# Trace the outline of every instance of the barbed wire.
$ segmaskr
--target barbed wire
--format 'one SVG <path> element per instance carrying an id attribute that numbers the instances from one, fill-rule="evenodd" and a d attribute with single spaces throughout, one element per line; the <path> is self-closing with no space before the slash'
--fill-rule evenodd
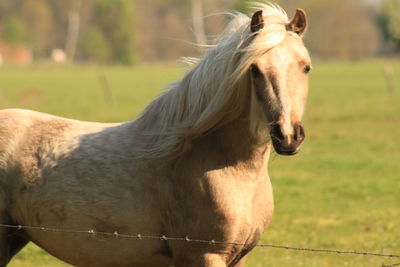
<path id="1" fill-rule="evenodd" d="M 214 240 L 192 239 L 187 236 L 185 237 L 168 237 L 165 235 L 154 235 L 130 234 L 118 233 L 117 231 L 113 232 L 108 232 L 96 231 L 92 229 L 88 230 L 82 230 L 64 229 L 51 227 L 35 226 L 20 225 L 0 224 L 0 227 L 7 228 L 11 228 L 19 230 L 27 229 L 28 230 L 37 230 L 45 232 L 50 232 L 65 233 L 76 234 L 95 235 L 108 236 L 118 238 L 131 238 L 139 240 L 148 239 L 167 241 L 180 241 L 213 245 L 230 245 L 247 247 L 250 244 L 244 243 Z M 400 258 L 400 255 L 394 254 L 388 254 L 360 251 L 352 251 L 328 249 L 307 248 L 301 247 L 297 247 L 269 244 L 258 244 L 253 247 L 264 248 L 272 248 L 290 250 L 299 251 L 321 253 L 344 254 L 379 257 L 394 258 Z M 383 265 L 380 267 L 391 267 L 400 266 L 400 262 L 395 264 L 387 265 Z"/>

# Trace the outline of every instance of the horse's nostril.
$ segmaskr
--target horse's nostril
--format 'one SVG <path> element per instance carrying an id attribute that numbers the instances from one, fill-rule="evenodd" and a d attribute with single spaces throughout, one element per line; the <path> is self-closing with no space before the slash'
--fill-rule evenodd
<path id="1" fill-rule="evenodd" d="M 305 134 L 303 126 L 300 124 L 296 124 L 294 128 L 294 140 L 299 143 L 300 143 L 304 140 L 305 136 Z"/>
<path id="2" fill-rule="evenodd" d="M 300 128 L 299 127 L 295 127 L 294 132 L 294 140 L 297 142 L 299 140 L 300 136 Z"/>
<path id="3" fill-rule="evenodd" d="M 281 128 L 279 124 L 274 124 L 271 129 L 271 135 L 272 137 L 277 139 L 281 141 L 285 140 L 284 139 L 284 136 L 282 132 Z"/>

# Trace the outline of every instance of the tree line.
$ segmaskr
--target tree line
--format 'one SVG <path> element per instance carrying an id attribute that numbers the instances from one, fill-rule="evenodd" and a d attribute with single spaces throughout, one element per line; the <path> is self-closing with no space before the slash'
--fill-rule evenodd
<path id="1" fill-rule="evenodd" d="M 251 12 L 248 8 L 250 0 L 151 0 L 70 0 L 66 1 L 54 0 L 0 0 L 0 38 L 1 42 L 30 49 L 36 59 L 48 58 L 52 50 L 56 48 L 63 49 L 70 60 L 85 61 L 100 63 L 113 63 L 132 64 L 140 60 L 163 60 L 186 56 L 195 55 L 200 50 L 191 43 L 210 43 L 215 35 L 223 29 L 229 17 L 222 15 L 205 16 L 228 10 L 236 10 L 247 13 Z M 400 0 L 369 1 L 351 0 L 275 0 L 292 16 L 296 7 L 305 9 L 309 17 L 310 25 L 306 37 L 306 43 L 313 56 L 321 58 L 354 59 L 386 53 L 400 52 Z"/>

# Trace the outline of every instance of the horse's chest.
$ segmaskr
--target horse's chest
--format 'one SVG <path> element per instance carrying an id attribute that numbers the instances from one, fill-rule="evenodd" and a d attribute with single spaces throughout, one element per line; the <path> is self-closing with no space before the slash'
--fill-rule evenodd
<path id="1" fill-rule="evenodd" d="M 267 176 L 261 177 L 256 177 L 251 181 L 244 181 L 241 179 L 235 179 L 231 177 L 224 177 L 219 174 L 215 175 L 211 174 L 203 179 L 192 184 L 192 189 L 187 183 L 184 190 L 180 190 L 178 186 L 174 191 L 175 197 L 173 203 L 169 208 L 172 231 L 173 235 L 179 235 L 192 236 L 197 239 L 217 240 L 230 242 L 247 243 L 252 244 L 258 241 L 265 227 L 269 222 L 272 216 L 273 210 L 273 199 L 271 185 Z M 179 206 L 179 213 L 177 209 Z"/>
<path id="2" fill-rule="evenodd" d="M 219 203 L 220 207 L 220 212 L 225 219 L 225 227 L 222 229 L 224 237 L 224 241 L 241 243 L 242 244 L 247 244 L 247 247 L 237 246 L 230 247 L 227 251 L 227 262 L 236 263 L 254 247 L 258 243 L 265 228 L 270 221 L 274 210 L 272 188 L 268 176 L 253 183 L 248 183 L 241 186 L 234 190 L 229 190 L 221 195 Z"/>
<path id="3" fill-rule="evenodd" d="M 236 241 L 249 243 L 256 242 L 259 238 L 265 227 L 270 221 L 273 211 L 273 197 L 271 187 L 268 178 L 253 181 L 236 186 L 234 190 L 228 186 L 224 187 L 216 198 L 216 203 L 219 209 L 220 214 L 224 217 L 227 228 L 227 232 L 231 232 Z"/>

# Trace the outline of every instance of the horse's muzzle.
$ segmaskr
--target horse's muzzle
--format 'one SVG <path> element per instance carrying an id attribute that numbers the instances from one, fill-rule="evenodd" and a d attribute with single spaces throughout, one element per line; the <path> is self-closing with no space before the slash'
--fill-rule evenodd
<path id="1" fill-rule="evenodd" d="M 270 131 L 271 138 L 273 146 L 275 150 L 278 154 L 285 155 L 294 155 L 298 153 L 300 145 L 305 138 L 305 132 L 303 126 L 299 123 L 293 124 L 293 134 L 286 134 L 288 135 L 283 134 L 281 124 L 273 124 Z"/>

